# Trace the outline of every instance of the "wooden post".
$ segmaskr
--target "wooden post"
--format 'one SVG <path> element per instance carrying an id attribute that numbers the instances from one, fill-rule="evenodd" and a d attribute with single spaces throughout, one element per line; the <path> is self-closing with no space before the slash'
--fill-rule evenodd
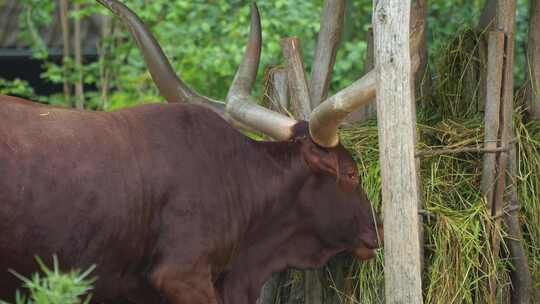
<path id="1" fill-rule="evenodd" d="M 314 109 L 327 97 L 328 90 L 332 77 L 332 73 L 335 61 L 336 55 L 340 42 L 342 34 L 344 19 L 344 15 L 346 0 L 325 0 L 324 3 L 323 13 L 321 18 L 320 27 L 312 70 L 310 86 L 311 108 Z"/>
<path id="2" fill-rule="evenodd" d="M 67 79 L 68 75 L 67 74 L 68 72 L 65 65 L 70 58 L 70 37 L 69 14 L 69 5 L 67 0 L 60 0 L 60 13 L 62 29 L 63 43 L 63 72 L 64 80 L 63 85 L 64 95 L 65 101 L 69 104 L 71 104 L 71 87 Z"/>
<path id="3" fill-rule="evenodd" d="M 265 97 L 268 101 L 267 103 L 269 108 L 274 111 L 281 113 L 286 114 L 289 108 L 289 99 L 287 71 L 285 68 L 279 67 L 273 67 L 267 71 L 265 87 Z"/>
<path id="4" fill-rule="evenodd" d="M 286 112 L 289 101 L 288 94 L 287 71 L 283 68 L 273 68 L 268 71 L 269 77 L 267 87 L 269 88 L 267 97 L 270 101 L 269 107 L 281 113 Z M 273 304 L 278 293 L 281 277 L 286 275 L 286 272 L 282 274 L 279 273 L 273 274 L 271 278 L 264 284 L 259 297 L 256 302 L 256 304 Z"/>
<path id="5" fill-rule="evenodd" d="M 416 169 L 415 156 L 416 131 L 413 92 L 409 36 L 409 32 L 411 1 L 407 0 L 396 1 L 390 0 L 375 0 L 373 21 L 374 25 L 374 37 L 378 70 L 377 105 L 383 204 L 385 235 L 385 288 L 386 304 L 403 303 L 423 303 L 422 295 L 419 220 L 418 207 L 419 202 L 418 173 Z"/>
<path id="6" fill-rule="evenodd" d="M 501 118 L 503 89 L 504 59 L 505 52 L 504 45 L 504 32 L 500 31 L 493 31 L 488 33 L 487 57 L 486 89 L 485 91 L 484 148 L 489 149 L 493 149 L 501 147 Z M 480 187 L 482 194 L 486 199 L 487 208 L 492 216 L 501 210 L 504 191 L 499 194 L 497 189 L 504 189 L 504 185 L 506 165 L 508 161 L 506 152 L 501 152 L 497 154 L 488 153 L 484 154 L 482 173 L 482 178 L 480 183 Z M 489 303 L 495 303 L 496 299 L 496 276 L 492 274 L 488 279 L 489 297 Z M 491 237 L 492 251 L 498 255 L 500 241 L 497 237 L 496 228 L 495 231 L 487 230 Z M 483 265 L 485 273 L 491 273 L 485 264 Z M 496 219 L 496 226 L 500 226 L 500 219 Z"/>
<path id="7" fill-rule="evenodd" d="M 420 97 L 423 98 L 430 95 L 431 86 L 430 75 L 427 59 L 428 54 L 427 47 L 427 22 L 426 18 L 427 14 L 427 4 L 426 0 L 413 0 L 411 9 L 410 24 L 410 48 L 411 60 L 416 63 L 412 67 L 414 78 L 414 83 L 415 92 L 418 92 Z M 364 122 L 375 117 L 377 112 L 377 105 L 375 99 L 366 106 L 350 114 L 346 121 L 347 123 Z M 374 68 L 376 60 L 374 55 L 375 51 L 373 33 L 373 29 L 369 29 L 366 34 L 367 48 L 363 71 L 364 76 Z"/>
<path id="8" fill-rule="evenodd" d="M 77 68 L 78 77 L 77 81 L 75 85 L 76 101 L 76 105 L 77 109 L 83 110 L 85 106 L 84 86 L 83 75 L 83 67 L 82 48 L 81 25 L 81 16 L 77 16 L 75 20 L 74 33 L 74 43 L 75 61 Z M 78 14 L 81 9 L 81 4 L 75 2 L 73 9 L 74 12 Z"/>
<path id="9" fill-rule="evenodd" d="M 517 197 L 517 187 L 515 183 L 515 178 L 517 174 L 517 164 L 516 145 L 513 141 L 515 134 L 513 118 L 514 110 L 514 80 L 513 76 L 515 39 L 513 30 L 514 26 L 516 5 L 515 0 L 509 0 L 505 8 L 514 10 L 513 16 L 508 16 L 508 23 L 512 24 L 506 34 L 505 47 L 506 59 L 505 57 L 503 88 L 502 94 L 503 98 L 503 106 L 502 113 L 503 121 L 501 142 L 503 146 L 508 147 L 507 160 L 508 176 L 504 175 L 502 179 L 506 179 L 505 184 L 507 187 L 510 200 L 508 204 L 517 210 L 504 214 L 496 211 L 495 216 L 500 215 L 507 222 L 508 234 L 507 243 L 510 251 L 512 260 L 515 267 L 511 274 L 513 287 L 511 296 L 512 303 L 527 304 L 531 302 L 531 278 L 528 266 L 527 256 L 526 256 L 522 241 L 521 225 L 519 223 L 519 204 Z"/>
<path id="10" fill-rule="evenodd" d="M 493 149 L 499 147 L 499 121 L 503 73 L 504 55 L 504 32 L 490 32 L 488 36 L 488 50 L 487 83 L 485 111 L 485 129 L 484 148 L 489 149 Z M 486 199 L 488 206 L 488 210 L 491 210 L 493 199 L 493 191 L 495 183 L 496 171 L 496 154 L 486 153 L 483 157 L 483 166 L 481 184 L 481 190 L 483 195 Z"/>
<path id="11" fill-rule="evenodd" d="M 308 121 L 311 113 L 311 105 L 309 88 L 307 84 L 307 79 L 299 40 L 295 37 L 291 38 L 286 38 L 282 40 L 282 48 L 287 67 L 287 73 L 291 106 L 295 118 Z M 315 270 L 306 270 L 304 273 L 304 298 L 306 304 L 318 304 L 322 303 L 323 298 L 321 281 L 319 275 L 319 271 Z"/>
<path id="12" fill-rule="evenodd" d="M 101 37 L 99 45 L 97 49 L 99 57 L 99 64 L 100 86 L 99 84 L 101 95 L 101 104 L 99 105 L 101 110 L 106 110 L 108 107 L 110 76 L 110 69 L 108 66 L 108 58 L 109 50 L 111 49 L 110 44 L 114 44 L 113 40 L 112 38 L 110 43 L 106 40 L 110 37 L 114 37 L 113 24 L 113 19 L 107 15 L 103 15 L 102 18 L 103 22 L 102 24 Z"/>
<path id="13" fill-rule="evenodd" d="M 311 105 L 309 91 L 306 78 L 304 64 L 299 39 L 293 36 L 292 38 L 286 38 L 282 40 L 282 48 L 287 67 L 289 88 L 291 100 L 290 100 L 293 110 L 298 116 L 297 118 L 308 121 L 311 110 Z"/>
<path id="14" fill-rule="evenodd" d="M 526 66 L 527 92 L 527 96 L 530 116 L 536 119 L 540 119 L 540 0 L 530 0 L 529 19 L 529 31 L 527 47 L 527 62 Z"/>
<path id="15" fill-rule="evenodd" d="M 271 278 L 264 285 L 261 291 L 261 293 L 259 297 L 256 302 L 256 304 L 273 304 L 278 292 L 280 280 L 280 273 L 275 273 L 277 274 L 273 274 Z"/>

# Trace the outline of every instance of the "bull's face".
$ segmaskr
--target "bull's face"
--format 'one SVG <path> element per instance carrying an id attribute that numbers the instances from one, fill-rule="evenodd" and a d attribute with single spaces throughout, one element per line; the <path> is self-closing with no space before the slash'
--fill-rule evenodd
<path id="1" fill-rule="evenodd" d="M 356 257 L 362 260 L 366 260 L 374 256 L 374 249 L 379 247 L 382 240 L 382 226 L 377 227 L 375 217 L 370 203 L 365 192 L 359 184 L 359 177 L 357 167 L 350 153 L 340 144 L 332 148 L 323 148 L 314 143 L 309 136 L 302 136 L 299 140 L 301 145 L 302 157 L 309 169 L 310 173 L 299 194 L 299 204 L 302 213 L 305 217 L 311 231 L 315 231 L 319 240 L 328 248 L 340 248 L 351 253 Z"/>

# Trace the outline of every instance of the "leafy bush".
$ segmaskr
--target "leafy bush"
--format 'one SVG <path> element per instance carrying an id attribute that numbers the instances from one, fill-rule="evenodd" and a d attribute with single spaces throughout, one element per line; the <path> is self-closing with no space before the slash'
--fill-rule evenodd
<path id="1" fill-rule="evenodd" d="M 16 304 L 90 304 L 91 296 L 90 292 L 95 279 L 89 277 L 90 273 L 94 270 L 94 266 L 83 272 L 77 270 L 66 273 L 61 273 L 57 257 L 53 256 L 53 269 L 48 268 L 39 257 L 36 257 L 37 262 L 43 274 L 37 273 L 33 274 L 31 278 L 27 278 L 12 270 L 9 271 L 23 282 L 23 288 L 27 290 L 23 293 L 17 290 L 15 297 Z M 0 300 L 0 304 L 8 304 L 10 303 Z"/>

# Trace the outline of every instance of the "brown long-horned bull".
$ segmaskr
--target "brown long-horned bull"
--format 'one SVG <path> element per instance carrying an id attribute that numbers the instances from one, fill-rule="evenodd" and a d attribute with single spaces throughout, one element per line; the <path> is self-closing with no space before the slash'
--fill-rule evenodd
<path id="1" fill-rule="evenodd" d="M 125 6 L 115 0 L 97 0 L 112 10 L 129 28 L 142 51 L 150 71 L 161 93 L 170 103 L 146 105 L 110 113 L 82 111 L 50 107 L 11 97 L 0 97 L 0 201 L 0 299 L 10 299 L 20 282 L 5 270 L 12 269 L 26 276 L 35 271 L 34 254 L 48 259 L 56 253 L 65 268 L 85 268 L 95 263 L 97 279 L 93 298 L 96 303 L 149 303 L 204 304 L 208 303 L 243 304 L 254 303 L 261 287 L 271 274 L 289 267 L 306 268 L 319 267 L 338 252 L 349 252 L 361 259 L 369 259 L 379 244 L 375 223 L 367 196 L 358 184 L 358 172 L 352 157 L 339 142 L 336 130 L 342 118 L 374 97 L 374 81 L 369 75 L 330 98 L 312 112 L 309 124 L 273 112 L 253 103 L 250 93 L 256 77 L 261 47 L 261 31 L 258 10 L 253 4 L 249 45 L 227 97 L 227 105 L 197 94 L 177 77 L 156 41 L 138 17 Z M 256 142 L 238 132 L 231 124 L 250 128 L 268 135 L 278 141 Z"/>

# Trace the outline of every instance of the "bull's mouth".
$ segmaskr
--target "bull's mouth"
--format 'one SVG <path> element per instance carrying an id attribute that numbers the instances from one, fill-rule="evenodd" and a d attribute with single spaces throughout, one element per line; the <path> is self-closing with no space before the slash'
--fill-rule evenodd
<path id="1" fill-rule="evenodd" d="M 353 257 L 361 261 L 366 261 L 374 257 L 376 253 L 376 250 L 365 247 L 360 247 L 352 251 L 352 253 Z"/>
<path id="2" fill-rule="evenodd" d="M 373 258 L 376 254 L 376 250 L 381 247 L 384 242 L 384 236 L 382 224 L 377 227 L 377 240 L 376 244 L 370 244 L 367 242 L 362 241 L 360 246 L 353 250 L 352 252 L 352 256 L 361 261 L 365 261 Z"/>

